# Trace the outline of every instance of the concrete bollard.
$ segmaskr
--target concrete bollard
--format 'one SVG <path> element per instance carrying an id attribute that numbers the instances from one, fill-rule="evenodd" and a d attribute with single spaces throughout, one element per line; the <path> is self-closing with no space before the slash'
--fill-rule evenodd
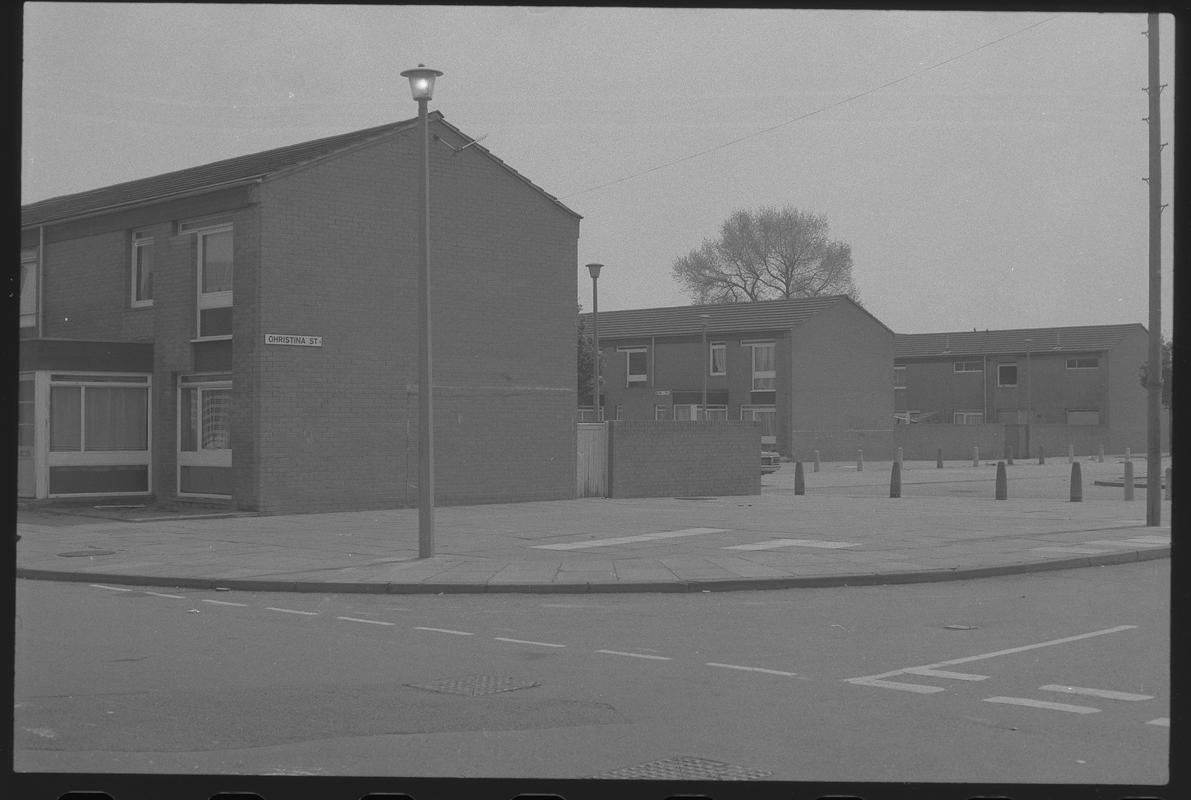
<path id="1" fill-rule="evenodd" d="M 979 467 L 979 450 L 978 446 L 973 446 L 973 467 Z"/>
<path id="2" fill-rule="evenodd" d="M 895 461 L 892 465 L 891 471 L 890 488 L 890 498 L 901 498 L 901 462 Z"/>
<path id="3" fill-rule="evenodd" d="M 1171 468 L 1167 467 L 1165 474 L 1165 500 L 1171 500 L 1171 479 L 1172 475 Z"/>
<path id="4" fill-rule="evenodd" d="M 1131 459 L 1131 448 L 1127 447 L 1125 449 L 1125 457 L 1126 461 L 1132 460 Z"/>
<path id="5" fill-rule="evenodd" d="M 805 495 L 804 469 L 801 461 L 797 461 L 795 464 L 794 489 L 795 495 Z"/>
<path id="6" fill-rule="evenodd" d="M 1007 482 L 1006 463 L 1000 460 L 997 465 L 995 484 L 995 499 L 1004 501 L 1007 497 Z"/>
<path id="7" fill-rule="evenodd" d="M 940 447 L 937 451 L 936 468 L 941 469 L 943 468 L 943 459 L 942 450 Z"/>
<path id="8" fill-rule="evenodd" d="M 858 448 L 857 463 L 857 471 L 863 471 L 863 450 Z"/>
<path id="9" fill-rule="evenodd" d="M 1104 448 L 1103 444 L 1100 444 L 1098 450 L 1098 463 L 1104 463 Z"/>
<path id="10" fill-rule="evenodd" d="M 1133 465 L 1131 460 L 1126 460 L 1125 465 L 1123 486 L 1124 490 L 1124 500 L 1129 501 L 1134 500 L 1134 492 L 1135 488 L 1134 483 Z"/>
<path id="11" fill-rule="evenodd" d="M 1074 463 L 1074 448 L 1073 444 L 1068 444 L 1068 463 Z"/>
<path id="12" fill-rule="evenodd" d="M 1038 465 L 1045 465 L 1045 449 L 1043 445 L 1039 445 L 1039 456 Z"/>
<path id="13" fill-rule="evenodd" d="M 817 473 L 820 471 L 821 462 L 820 461 L 820 453 L 817 449 L 813 451 L 814 455 L 814 464 L 813 471 Z"/>
<path id="14" fill-rule="evenodd" d="M 896 450 L 896 461 L 899 465 L 903 463 L 903 448 L 899 446 Z"/>
<path id="15" fill-rule="evenodd" d="M 1072 463 L 1071 477 L 1070 482 L 1070 502 L 1080 502 L 1083 498 L 1081 465 L 1077 461 Z"/>

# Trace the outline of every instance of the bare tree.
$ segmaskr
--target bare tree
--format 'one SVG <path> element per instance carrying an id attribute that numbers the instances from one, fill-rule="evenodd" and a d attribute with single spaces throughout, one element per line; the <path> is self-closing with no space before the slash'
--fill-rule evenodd
<path id="1" fill-rule="evenodd" d="M 737 210 L 722 224 L 718 239 L 705 240 L 701 247 L 675 260 L 671 273 L 695 303 L 728 303 L 843 294 L 859 302 L 859 293 L 852 280 L 852 260 L 849 243 L 828 239 L 828 226 L 825 218 L 789 207 L 778 209 L 763 207 L 756 211 Z"/>

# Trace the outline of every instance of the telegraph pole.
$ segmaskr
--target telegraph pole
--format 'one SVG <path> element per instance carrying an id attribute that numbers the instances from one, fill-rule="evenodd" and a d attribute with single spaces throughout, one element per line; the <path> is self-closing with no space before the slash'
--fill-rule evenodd
<path id="1" fill-rule="evenodd" d="M 1147 500 L 1146 526 L 1157 526 L 1161 525 L 1161 447 L 1160 414 L 1161 392 L 1163 377 L 1160 328 L 1161 322 L 1161 157 L 1160 94 L 1162 87 L 1159 83 L 1159 18 L 1157 13 L 1149 13 L 1147 30 L 1148 46 L 1149 176 L 1149 338 L 1147 380 Z"/>

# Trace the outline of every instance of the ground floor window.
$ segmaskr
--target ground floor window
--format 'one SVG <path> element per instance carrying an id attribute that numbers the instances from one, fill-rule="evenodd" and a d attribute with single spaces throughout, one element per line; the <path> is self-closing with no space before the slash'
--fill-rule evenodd
<path id="1" fill-rule="evenodd" d="M 955 411 L 953 417 L 954 424 L 964 424 L 971 425 L 983 423 L 983 411 Z"/>
<path id="2" fill-rule="evenodd" d="M 136 494 L 149 492 L 150 438 L 150 377 L 138 375 L 51 373 L 48 382 L 48 439 L 47 458 L 49 495 Z"/>
<path id="3" fill-rule="evenodd" d="M 759 422 L 761 429 L 761 444 L 766 445 L 776 445 L 776 407 L 771 405 L 742 405 L 741 410 L 741 420 Z"/>
<path id="4" fill-rule="evenodd" d="M 715 405 L 709 404 L 706 408 L 706 416 L 703 412 L 704 407 L 700 404 L 674 404 L 673 409 L 673 419 L 678 421 L 723 420 L 727 420 L 727 407 L 723 405 Z"/>
<path id="5" fill-rule="evenodd" d="M 182 376 L 178 389 L 178 494 L 230 498 L 233 488 L 231 429 L 232 389 L 230 376 Z"/>

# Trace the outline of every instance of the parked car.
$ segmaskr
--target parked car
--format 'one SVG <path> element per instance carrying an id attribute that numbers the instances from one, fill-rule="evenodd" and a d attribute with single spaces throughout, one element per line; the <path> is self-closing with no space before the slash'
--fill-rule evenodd
<path id="1" fill-rule="evenodd" d="M 772 451 L 761 451 L 761 470 L 762 474 L 770 474 L 779 470 L 781 466 L 779 453 Z"/>

